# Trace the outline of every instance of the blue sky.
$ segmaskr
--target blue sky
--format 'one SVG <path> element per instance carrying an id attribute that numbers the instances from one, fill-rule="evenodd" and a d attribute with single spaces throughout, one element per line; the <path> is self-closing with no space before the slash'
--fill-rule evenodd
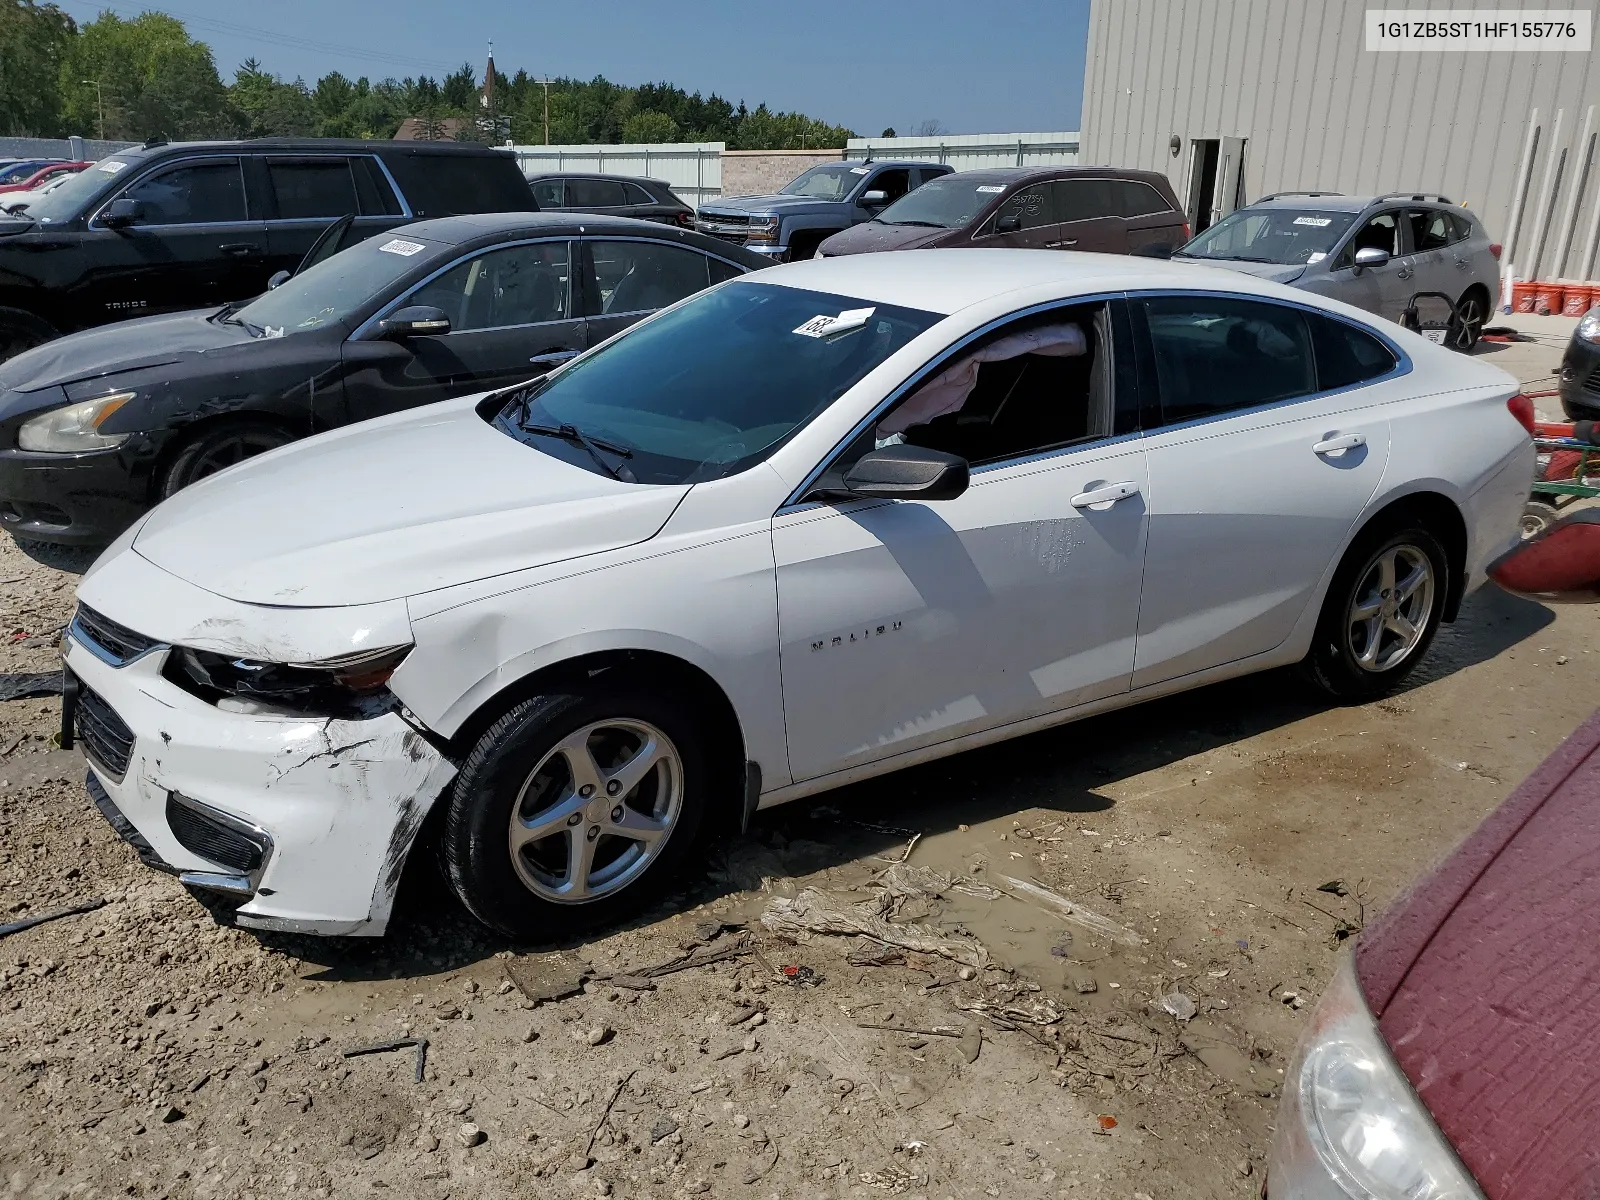
<path id="1" fill-rule="evenodd" d="M 1057 0 L 999 8 L 963 0 L 813 0 L 809 3 L 686 3 L 681 0 L 610 0 L 606 3 L 491 3 L 475 0 L 179 0 L 142 5 L 136 0 L 56 0 L 77 19 L 85 22 L 106 6 L 126 17 L 148 6 L 187 20 L 191 35 L 210 44 L 225 80 L 249 56 L 283 76 L 313 79 L 335 68 L 350 76 L 442 75 L 469 59 L 480 69 L 491 37 L 500 70 L 590 78 L 598 73 L 625 84 L 667 80 L 687 89 L 809 114 L 874 136 L 888 125 L 905 134 L 922 121 L 936 121 L 954 133 L 1056 131 L 1078 129 L 1089 0 Z"/>

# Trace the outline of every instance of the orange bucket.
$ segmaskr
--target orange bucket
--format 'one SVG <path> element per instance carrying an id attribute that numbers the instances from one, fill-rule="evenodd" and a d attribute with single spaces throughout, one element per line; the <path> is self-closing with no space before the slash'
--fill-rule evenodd
<path id="1" fill-rule="evenodd" d="M 1526 314 L 1534 312 L 1536 285 L 1530 281 L 1514 282 L 1512 288 L 1513 312 Z"/>
<path id="2" fill-rule="evenodd" d="M 1566 284 L 1564 290 L 1564 297 L 1561 311 L 1564 316 L 1582 316 L 1588 311 L 1593 301 L 1593 289 L 1591 285 L 1577 284 Z"/>
<path id="3" fill-rule="evenodd" d="M 1533 312 L 1538 315 L 1549 315 L 1562 313 L 1564 288 L 1561 283 L 1538 283 L 1536 287 Z"/>

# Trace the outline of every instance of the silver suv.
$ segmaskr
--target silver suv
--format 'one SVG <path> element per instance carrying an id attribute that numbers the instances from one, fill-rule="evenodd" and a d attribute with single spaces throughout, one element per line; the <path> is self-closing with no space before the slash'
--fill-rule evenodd
<path id="1" fill-rule="evenodd" d="M 1226 216 L 1181 247 L 1173 256 L 1176 261 L 1202 262 L 1230 268 L 1338 299 L 1398 322 L 1415 323 L 1406 311 L 1425 308 L 1420 294 L 1447 297 L 1451 310 L 1445 341 L 1465 353 L 1475 347 L 1498 290 L 1500 245 L 1491 243 L 1480 221 L 1470 212 L 1439 195 L 1392 193 L 1374 197 L 1347 196 L 1330 192 L 1286 192 L 1267 196 Z"/>

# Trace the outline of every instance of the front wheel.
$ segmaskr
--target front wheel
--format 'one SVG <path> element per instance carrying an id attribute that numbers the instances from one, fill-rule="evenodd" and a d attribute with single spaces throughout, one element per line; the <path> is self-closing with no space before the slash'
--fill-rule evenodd
<path id="1" fill-rule="evenodd" d="M 282 429 L 264 422 L 231 419 L 201 433 L 184 444 L 160 477 L 160 498 L 166 499 L 194 483 L 227 467 L 295 440 Z"/>
<path id="2" fill-rule="evenodd" d="M 696 716 L 658 690 L 599 677 L 583 685 L 553 691 L 525 701 L 497 720 L 478 740 L 451 789 L 439 850 L 445 875 L 464 906 L 484 924 L 516 939 L 548 939 L 560 933 L 611 923 L 637 912 L 655 897 L 692 853 L 709 806 L 712 772 L 704 734 Z"/>
<path id="3" fill-rule="evenodd" d="M 1395 688 L 1422 658 L 1441 621 L 1447 590 L 1448 559 L 1436 536 L 1413 518 L 1365 531 L 1349 549 L 1327 593 L 1311 651 L 1302 665 L 1313 684 L 1341 702 L 1362 702 L 1380 697 Z"/>
<path id="4" fill-rule="evenodd" d="M 1452 348 L 1463 353 L 1473 353 L 1481 336 L 1487 314 L 1487 306 L 1473 291 L 1461 299 L 1457 306 L 1449 333 L 1449 340 Z"/>

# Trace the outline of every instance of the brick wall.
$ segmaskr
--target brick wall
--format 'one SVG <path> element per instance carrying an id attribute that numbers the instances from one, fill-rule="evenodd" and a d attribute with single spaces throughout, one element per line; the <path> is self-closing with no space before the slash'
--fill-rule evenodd
<path id="1" fill-rule="evenodd" d="M 721 163 L 723 196 L 767 195 L 776 192 L 804 171 L 820 163 L 839 161 L 844 156 L 841 150 L 787 151 L 723 151 Z"/>

